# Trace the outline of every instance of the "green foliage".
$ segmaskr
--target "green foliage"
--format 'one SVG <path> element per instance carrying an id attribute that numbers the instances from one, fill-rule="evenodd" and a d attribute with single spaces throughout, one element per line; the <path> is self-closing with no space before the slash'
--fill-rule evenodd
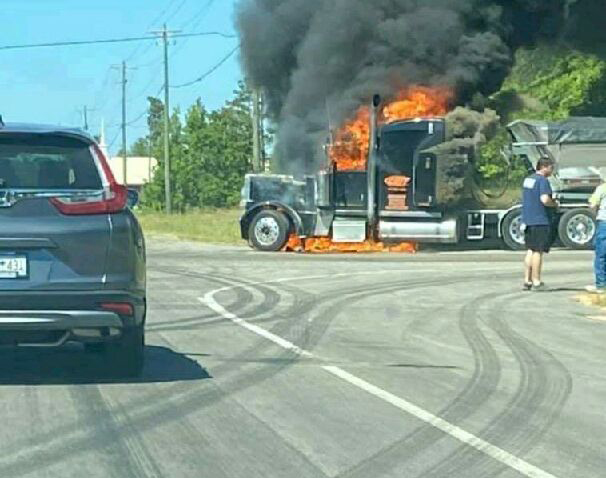
<path id="1" fill-rule="evenodd" d="M 476 153 L 476 169 L 483 179 L 491 179 L 503 175 L 508 167 L 507 161 L 504 161 L 503 153 L 511 140 L 506 130 L 503 128 L 490 140 L 479 148 Z"/>
<path id="2" fill-rule="evenodd" d="M 517 52 L 515 65 L 510 75 L 505 82 L 502 92 L 514 92 L 528 101 L 520 111 L 515 112 L 514 117 L 522 117 L 529 119 L 559 120 L 572 116 L 597 115 L 606 115 L 606 62 L 594 55 L 585 54 L 558 46 L 540 46 L 534 49 L 521 49 Z"/>
<path id="3" fill-rule="evenodd" d="M 138 138 L 131 146 L 128 155 L 136 157 L 148 157 L 152 153 L 151 148 L 151 144 L 147 138 Z"/>
<path id="4" fill-rule="evenodd" d="M 217 111 L 208 112 L 199 99 L 189 108 L 182 123 L 179 111 L 173 112 L 170 123 L 170 149 L 171 185 L 173 208 L 180 212 L 203 207 L 229 207 L 238 204 L 244 176 L 250 169 L 252 148 L 251 94 L 241 82 L 238 89 L 234 93 L 234 98 Z M 144 188 L 142 199 L 143 206 L 155 210 L 162 210 L 164 203 L 164 176 L 162 116 L 165 108 L 159 100 L 150 98 L 150 114 L 148 120 L 150 134 L 146 141 L 151 141 L 153 154 L 158 160 L 158 168 L 151 183 Z"/>

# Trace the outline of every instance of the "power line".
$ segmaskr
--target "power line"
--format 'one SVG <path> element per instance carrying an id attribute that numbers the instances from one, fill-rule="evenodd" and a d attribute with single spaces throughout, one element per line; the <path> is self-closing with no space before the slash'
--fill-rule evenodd
<path id="1" fill-rule="evenodd" d="M 93 109 L 97 109 L 97 107 L 98 107 L 104 92 L 106 88 L 109 84 L 112 70 L 112 66 L 108 66 L 106 71 L 105 76 L 100 89 L 94 98 Z"/>
<path id="2" fill-rule="evenodd" d="M 183 0 L 179 5 L 175 11 L 166 19 L 165 20 L 166 23 L 170 22 L 181 10 L 183 7 L 188 1 L 189 0 Z"/>
<path id="3" fill-rule="evenodd" d="M 148 30 L 160 21 L 163 17 L 169 13 L 178 0 L 170 0 L 162 11 L 156 16 L 152 20 L 144 30 Z M 110 68 L 101 88 L 101 90 L 95 100 L 95 106 L 98 106 L 98 101 L 105 91 L 105 88 L 108 84 Z M 141 43 L 139 43 L 125 61 L 128 63 L 132 59 L 137 55 L 141 48 Z M 149 66 L 154 66 L 159 63 L 160 59 L 157 59 L 148 63 L 136 66 L 139 68 L 145 68 Z M 138 97 L 146 92 L 153 83 L 155 78 L 152 79 L 141 92 L 136 96 Z M 140 57 L 144 56 L 152 47 L 154 45 L 150 42 L 145 49 L 141 52 Z M 182 6 L 178 6 L 177 12 Z M 127 102 L 130 104 L 132 99 Z"/>
<path id="4" fill-rule="evenodd" d="M 115 135 L 112 140 L 107 147 L 108 153 L 109 151 L 111 155 L 111 149 L 114 145 L 120 135 L 121 131 L 122 130 L 118 129 Z"/>
<path id="5" fill-rule="evenodd" d="M 166 14 L 170 11 L 171 7 L 177 0 L 173 0 L 162 13 L 151 22 L 145 30 L 149 30 L 153 26 Z M 178 5 L 176 10 L 170 14 L 167 18 L 164 19 L 164 23 L 167 23 L 175 17 L 187 2 L 189 0 L 182 0 L 182 2 Z M 149 44 L 141 53 L 139 56 L 143 56 L 151 49 L 153 45 Z M 140 46 L 137 46 L 127 61 L 133 58 L 136 54 Z"/>
<path id="6" fill-rule="evenodd" d="M 157 36 L 142 36 L 140 37 L 133 37 L 106 39 L 89 40 L 79 41 L 68 41 L 30 44 L 8 45 L 0 46 L 0 51 L 7 50 L 24 49 L 50 47 L 71 46 L 97 44 L 120 43 L 142 41 L 157 40 Z M 237 36 L 233 34 L 227 34 L 222 32 L 210 31 L 211 32 L 181 33 L 172 35 L 173 38 L 183 38 L 205 36 L 220 36 L 226 38 L 234 38 Z"/>
<path id="7" fill-rule="evenodd" d="M 188 29 L 190 28 L 195 29 L 199 27 L 208 12 L 213 4 L 215 0 L 207 0 L 206 4 L 188 21 L 179 27 L 182 30 Z M 177 46 L 173 52 L 173 57 L 177 55 L 183 48 L 186 44 L 188 40 L 184 40 Z"/>
<path id="8" fill-rule="evenodd" d="M 177 85 L 171 85 L 171 88 L 181 88 L 190 86 L 194 84 L 202 81 L 208 77 L 218 69 L 237 52 L 240 48 L 239 44 L 232 50 L 222 59 L 214 66 L 209 70 L 199 77 L 189 82 Z"/>
<path id="9" fill-rule="evenodd" d="M 192 28 L 194 30 L 198 28 L 213 4 L 215 0 L 207 0 L 200 10 L 197 11 L 189 20 L 182 24 L 179 28 L 181 30 Z M 147 84 L 128 100 L 128 103 L 131 103 L 145 94 L 157 79 L 158 78 L 152 77 Z M 137 68 L 146 68 L 154 66 L 160 66 L 162 62 L 162 58 L 157 58 L 149 62 L 137 66 Z M 189 39 L 185 39 L 175 48 L 171 56 L 174 57 L 183 49 Z M 143 51 L 142 55 L 146 53 L 148 49 Z"/>
<path id="10" fill-rule="evenodd" d="M 206 4 L 195 14 L 190 18 L 190 20 L 185 23 L 180 27 L 183 29 L 188 28 L 194 24 L 193 28 L 198 28 L 199 24 L 204 18 L 213 4 L 215 0 L 207 0 Z"/>
<path id="11" fill-rule="evenodd" d="M 164 17 L 164 15 L 168 13 L 177 0 L 170 0 L 170 1 L 164 10 L 154 18 L 145 29 L 146 31 L 153 27 L 154 25 Z M 133 52 L 131 54 L 125 61 L 129 62 L 136 56 L 141 45 L 137 45 Z M 148 48 L 142 52 L 140 56 L 144 55 L 151 47 L 149 45 Z"/>
<path id="12" fill-rule="evenodd" d="M 127 126 L 131 126 L 138 122 L 140 119 L 148 113 L 148 110 L 146 109 L 139 115 L 134 119 L 126 123 Z"/>
<path id="13" fill-rule="evenodd" d="M 147 92 L 158 78 L 156 76 L 152 76 L 149 81 L 145 86 L 144 88 L 140 89 L 133 95 L 129 98 L 128 102 L 129 104 L 137 100 Z"/>
<path id="14" fill-rule="evenodd" d="M 153 60 L 145 63 L 135 65 L 137 69 L 143 69 L 151 67 L 155 67 L 161 64 L 163 60 L 159 57 L 157 57 Z"/>
<path id="15" fill-rule="evenodd" d="M 141 118 L 149 112 L 149 108 L 147 108 L 134 118 L 126 123 L 127 126 L 131 126 L 138 122 Z M 157 98 L 164 89 L 164 85 L 162 85 L 158 91 L 151 97 Z M 113 123 L 106 126 L 110 127 L 117 127 L 121 126 L 121 123 Z"/>

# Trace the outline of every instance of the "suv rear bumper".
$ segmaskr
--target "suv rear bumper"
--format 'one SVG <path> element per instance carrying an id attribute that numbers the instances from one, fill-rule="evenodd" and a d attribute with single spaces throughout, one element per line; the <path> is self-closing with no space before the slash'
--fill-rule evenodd
<path id="1" fill-rule="evenodd" d="M 61 345 L 69 340 L 81 342 L 104 342 L 120 336 L 124 325 L 122 320 L 116 313 L 103 311 L 69 310 L 48 311 L 44 310 L 1 310 L 0 315 L 0 344 L 35 347 L 55 347 Z"/>
<path id="2" fill-rule="evenodd" d="M 49 330 L 83 328 L 96 328 L 107 327 L 122 328 L 123 324 L 122 320 L 116 313 L 103 311 L 71 310 L 67 311 L 21 310 L 0 310 L 0 332 L 7 329 L 16 330 Z"/>
<path id="3" fill-rule="evenodd" d="M 133 317 L 123 317 L 126 326 L 137 325 L 143 320 L 145 311 L 145 295 L 143 291 L 137 292 L 113 290 L 44 290 L 0 291 L 0 312 L 8 310 L 39 310 L 49 311 L 62 310 L 102 311 L 101 304 L 109 302 L 127 302 L 133 305 L 135 313 Z"/>
<path id="4" fill-rule="evenodd" d="M 7 345 L 50 347 L 62 345 L 65 341 L 90 342 L 105 342 L 119 337 L 124 329 L 143 325 L 145 318 L 145 298 L 143 294 L 119 291 L 1 291 L 0 296 L 0 346 Z M 134 315 L 123 316 L 111 311 L 103 310 L 101 304 L 107 303 L 126 302 L 133 306 Z"/>

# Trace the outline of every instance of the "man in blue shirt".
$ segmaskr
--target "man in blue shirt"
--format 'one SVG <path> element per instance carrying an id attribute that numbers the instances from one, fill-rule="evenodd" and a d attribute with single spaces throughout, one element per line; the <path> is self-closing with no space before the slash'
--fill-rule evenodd
<path id="1" fill-rule="evenodd" d="M 552 189 L 548 179 L 553 174 L 554 168 L 554 163 L 552 159 L 547 157 L 542 157 L 537 164 L 536 172 L 525 179 L 523 185 L 522 221 L 525 226 L 525 242 L 528 250 L 525 260 L 525 275 L 524 290 L 541 290 L 545 287 L 541 279 L 543 260 L 543 255 L 549 251 L 554 239 L 552 223 L 551 218 L 559 204 L 552 197 Z"/>

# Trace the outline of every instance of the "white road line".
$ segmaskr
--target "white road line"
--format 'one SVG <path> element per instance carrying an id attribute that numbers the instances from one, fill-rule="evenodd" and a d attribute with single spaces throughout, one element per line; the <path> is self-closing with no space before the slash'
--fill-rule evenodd
<path id="1" fill-rule="evenodd" d="M 556 478 L 555 476 L 470 433 L 455 425 L 417 406 L 374 385 L 335 366 L 321 366 L 324 370 L 361 389 L 434 427 L 467 445 L 483 453 L 526 476 L 534 478 Z"/>
<path id="2" fill-rule="evenodd" d="M 219 315 L 252 332 L 273 342 L 283 348 L 305 357 L 314 357 L 311 353 L 302 349 L 289 341 L 260 327 L 250 323 L 245 320 L 238 317 L 234 314 L 228 311 L 215 300 L 212 292 L 199 300 Z"/>
<path id="3" fill-rule="evenodd" d="M 457 440 L 500 462 L 523 475 L 532 478 L 555 478 L 557 477 L 498 447 L 431 413 L 406 400 L 401 398 L 335 366 L 321 366 L 323 370 L 359 388 L 428 424 Z M 215 300 L 214 295 L 228 290 L 247 286 L 239 284 L 235 284 L 208 292 L 203 298 L 199 298 L 199 301 L 224 318 L 274 343 L 303 357 L 312 358 L 314 354 L 267 330 L 250 323 L 227 310 Z M 282 280 L 278 279 L 270 282 L 273 283 L 286 282 L 292 279 L 288 278 Z"/>

